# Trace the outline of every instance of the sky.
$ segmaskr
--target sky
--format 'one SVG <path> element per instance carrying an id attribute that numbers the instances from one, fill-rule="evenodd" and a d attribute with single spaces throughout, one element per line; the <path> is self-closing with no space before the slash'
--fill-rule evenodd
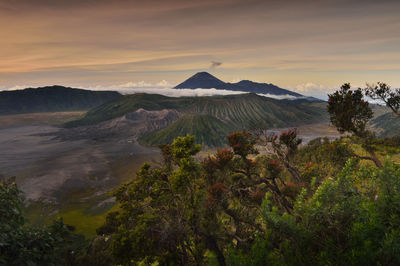
<path id="1" fill-rule="evenodd" d="M 0 0 L 0 90 L 59 84 L 67 86 L 97 89 L 112 88 L 165 88 L 174 86 L 199 71 L 207 71 L 228 83 L 244 79 L 270 83 L 308 95 L 321 97 L 348 81 L 354 86 L 383 81 L 394 87 L 400 87 L 400 0 L 349 0 L 345 1 L 321 0 L 237 0 L 150 0 L 144 1 L 112 0 Z"/>

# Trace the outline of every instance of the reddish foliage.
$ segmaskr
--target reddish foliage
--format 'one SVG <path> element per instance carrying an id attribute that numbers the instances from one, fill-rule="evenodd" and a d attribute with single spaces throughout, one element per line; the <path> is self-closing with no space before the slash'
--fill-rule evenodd
<path id="1" fill-rule="evenodd" d="M 300 190 L 300 186 L 292 182 L 288 182 L 290 183 L 286 183 L 284 188 L 282 189 L 282 193 L 286 195 L 287 196 L 294 198 L 294 196 L 298 194 Z M 304 186 L 305 186 L 305 184 L 301 184 Z"/>
<path id="2" fill-rule="evenodd" d="M 256 154 L 258 153 L 254 146 L 255 146 L 257 139 L 253 137 L 251 133 L 250 132 L 242 131 L 235 131 L 228 135 L 227 138 L 228 143 L 232 148 L 234 153 L 243 157 L 245 157 L 250 154 Z"/>
<path id="3" fill-rule="evenodd" d="M 221 167 L 223 167 L 229 163 L 232 159 L 234 155 L 231 149 L 227 148 L 222 149 L 218 148 L 217 147 L 217 152 L 215 155 L 216 160 L 218 165 Z"/>
<path id="4" fill-rule="evenodd" d="M 218 195 L 220 195 L 226 191 L 226 187 L 225 187 L 224 183 L 220 182 L 218 182 L 216 183 L 210 187 L 209 192 L 210 193 L 214 195 L 220 196 Z"/>
<path id="5" fill-rule="evenodd" d="M 227 148 L 217 148 L 217 151 L 215 155 L 206 157 L 203 161 L 203 165 L 205 169 L 208 173 L 212 173 L 217 169 L 221 169 L 225 167 L 232 159 L 234 155 L 231 149 Z"/>
<path id="6" fill-rule="evenodd" d="M 297 186 L 298 185 L 292 182 L 288 182 L 287 184 L 286 182 L 286 187 L 291 188 L 296 188 Z"/>
<path id="7" fill-rule="evenodd" d="M 279 138 L 280 143 L 285 145 L 289 150 L 291 152 L 295 151 L 302 141 L 301 139 L 297 138 L 297 134 L 296 130 L 287 130 L 289 131 L 282 132 Z"/>
<path id="8" fill-rule="evenodd" d="M 294 130 L 290 130 L 282 132 L 280 136 L 280 140 L 283 141 L 285 139 L 293 139 L 297 137 L 297 132 Z"/>
<path id="9" fill-rule="evenodd" d="M 208 156 L 203 160 L 202 164 L 206 172 L 211 173 L 213 173 L 217 167 L 217 163 L 215 159 L 216 158 L 210 157 L 212 156 Z"/>
<path id="10" fill-rule="evenodd" d="M 206 206 L 209 207 L 213 206 L 213 205 L 216 201 L 217 200 L 213 195 L 209 193 L 207 196 L 207 199 L 205 203 Z"/>
<path id="11" fill-rule="evenodd" d="M 217 182 L 209 188 L 208 194 L 207 197 L 206 206 L 210 207 L 211 206 L 219 199 L 222 197 L 223 193 L 227 192 L 226 191 L 226 188 L 223 182 Z"/>
<path id="12" fill-rule="evenodd" d="M 253 196 L 260 199 L 264 198 L 265 195 L 266 194 L 258 190 L 256 190 L 252 192 Z"/>
<path id="13" fill-rule="evenodd" d="M 280 166 L 279 162 L 275 160 L 271 160 L 267 162 L 266 167 L 266 168 L 269 172 L 271 176 L 272 177 L 276 177 L 282 170 L 283 169 L 282 166 Z"/>

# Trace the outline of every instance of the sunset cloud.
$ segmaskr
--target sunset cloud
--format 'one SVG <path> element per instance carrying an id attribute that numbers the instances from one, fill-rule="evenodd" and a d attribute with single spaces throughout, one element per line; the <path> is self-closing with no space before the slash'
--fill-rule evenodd
<path id="1" fill-rule="evenodd" d="M 2 87 L 24 84 L 50 85 L 57 84 L 72 86 L 82 84 L 86 86 L 121 84 L 129 82 L 138 83 L 143 80 L 154 84 L 164 78 L 172 84 L 176 84 L 198 71 L 213 71 L 224 80 L 232 80 L 239 76 L 248 79 L 293 87 L 305 83 L 323 84 L 327 87 L 336 87 L 345 81 L 360 84 L 382 80 L 399 87 L 400 59 L 400 2 L 389 0 L 380 1 L 362 0 L 342 1 L 318 0 L 294 1 L 256 0 L 245 1 L 233 0 L 215 0 L 195 1 L 173 0 L 132 1 L 80 0 L 21 0 L 15 1 L 5 0 L 0 2 L 0 22 L 2 26 L 0 33 L 0 79 Z"/>

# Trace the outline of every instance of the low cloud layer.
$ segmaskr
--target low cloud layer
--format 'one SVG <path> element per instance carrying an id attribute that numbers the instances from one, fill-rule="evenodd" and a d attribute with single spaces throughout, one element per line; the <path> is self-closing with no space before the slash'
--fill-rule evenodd
<path id="1" fill-rule="evenodd" d="M 224 90 L 218 90 L 213 88 L 209 89 L 210 88 L 205 89 L 201 88 L 195 89 L 174 89 L 172 84 L 165 80 L 159 82 L 154 84 L 145 81 L 133 82 L 129 82 L 121 84 L 116 85 L 104 86 L 101 85 L 97 86 L 74 86 L 72 87 L 90 90 L 101 91 L 117 91 L 123 94 L 132 94 L 139 93 L 158 94 L 163 95 L 171 97 L 179 97 L 202 96 L 225 95 L 230 95 L 245 94 L 249 92 L 236 91 Z M 278 99 L 296 99 L 300 98 L 290 95 L 257 94 L 264 97 Z M 3 87 L 1 90 L 5 91 L 20 90 L 27 88 L 34 88 L 38 86 L 26 85 L 17 85 L 10 87 Z"/>
<path id="2" fill-rule="evenodd" d="M 144 81 L 138 82 L 137 83 L 129 82 L 124 84 L 107 86 L 83 87 L 81 87 L 85 89 L 96 90 L 111 90 L 118 91 L 123 94 L 145 93 L 152 94 L 158 94 L 167 96 L 172 97 L 195 96 L 205 96 L 222 95 L 226 95 L 241 94 L 246 92 L 241 92 L 225 90 L 207 89 L 173 89 L 172 85 L 164 80 L 155 84 L 148 83 Z"/>
<path id="3" fill-rule="evenodd" d="M 317 84 L 312 82 L 306 82 L 293 87 L 291 87 L 288 89 L 299 93 L 303 95 L 310 96 L 326 100 L 328 97 L 327 95 L 335 90 L 335 88 L 326 86 L 321 84 Z"/>
<path id="4" fill-rule="evenodd" d="M 123 94 L 132 94 L 139 93 L 158 94 L 173 97 L 207 96 L 220 95 L 230 95 L 245 94 L 250 92 L 236 91 L 224 90 L 220 90 L 212 88 L 184 89 L 174 89 L 172 84 L 165 80 L 160 81 L 154 84 L 146 81 L 132 82 L 123 83 L 123 84 L 105 86 L 101 85 L 95 86 L 71 86 L 71 87 L 97 91 L 117 91 Z M 6 91 L 21 90 L 27 88 L 34 88 L 39 87 L 34 85 L 17 85 L 9 87 L 4 87 L 0 88 L 0 91 Z M 303 97 L 297 97 L 290 95 L 257 94 L 257 95 L 270 98 L 279 99 L 277 100 L 286 99 L 298 99 Z M 300 90 L 292 89 L 301 93 L 306 92 L 308 90 Z M 310 95 L 306 93 L 307 96 Z"/>
<path id="5" fill-rule="evenodd" d="M 164 80 L 156 84 L 152 84 L 142 81 L 143 82 L 134 83 L 130 82 L 125 84 L 109 86 L 105 87 L 91 87 L 86 89 L 99 90 L 115 90 L 120 92 L 124 94 L 145 93 L 154 94 L 159 94 L 171 97 L 198 96 L 228 95 L 244 94 L 249 92 L 236 91 L 224 90 L 218 90 L 213 88 L 209 89 L 197 88 L 199 89 L 175 89 L 166 81 Z M 299 98 L 289 95 L 257 94 L 264 97 L 278 99 L 294 99 Z"/>

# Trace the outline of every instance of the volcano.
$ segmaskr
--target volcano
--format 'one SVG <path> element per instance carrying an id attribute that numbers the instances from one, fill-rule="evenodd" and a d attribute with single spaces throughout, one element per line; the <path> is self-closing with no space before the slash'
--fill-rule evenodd
<path id="1" fill-rule="evenodd" d="M 283 89 L 275 85 L 266 83 L 259 83 L 248 80 L 243 80 L 239 82 L 235 83 L 227 83 L 219 79 L 207 72 L 199 72 L 194 75 L 178 85 L 173 88 L 178 89 L 196 89 L 200 88 L 205 89 L 209 89 L 213 88 L 219 90 L 223 90 L 238 91 L 254 93 L 260 94 L 273 95 L 281 96 L 286 95 L 297 97 L 303 97 L 303 95 L 294 92 L 289 90 Z"/>

